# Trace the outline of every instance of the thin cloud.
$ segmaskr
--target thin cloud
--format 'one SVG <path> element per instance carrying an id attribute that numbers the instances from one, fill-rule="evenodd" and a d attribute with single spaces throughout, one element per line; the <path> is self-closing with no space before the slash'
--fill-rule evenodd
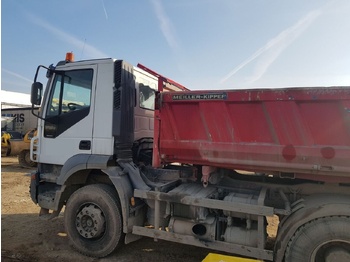
<path id="1" fill-rule="evenodd" d="M 236 67 L 228 74 L 223 78 L 220 81 L 221 84 L 226 81 L 247 65 L 258 58 L 260 58 L 256 65 L 253 76 L 249 78 L 251 83 L 261 78 L 268 69 L 272 64 L 280 55 L 286 48 L 302 35 L 302 33 L 323 13 L 319 10 L 316 10 L 309 13 L 304 17 L 299 20 L 296 24 L 286 29 L 279 34 L 275 37 L 268 41 L 267 44 L 259 49 L 252 55 Z"/>
<path id="2" fill-rule="evenodd" d="M 11 71 L 4 68 L 2 68 L 2 71 L 17 78 L 25 81 L 31 83 L 34 81 L 32 80 L 27 78 L 21 75 Z"/>
<path id="3" fill-rule="evenodd" d="M 55 36 L 60 40 L 65 42 L 80 50 L 81 50 L 83 47 L 85 56 L 89 58 L 94 58 L 109 57 L 105 53 L 92 46 L 85 43 L 85 41 L 81 41 L 81 40 L 55 27 L 47 22 L 37 17 L 30 14 L 28 14 L 30 21 L 39 26 L 45 29 L 49 32 Z"/>
<path id="4" fill-rule="evenodd" d="M 178 47 L 178 43 L 176 39 L 172 24 L 170 20 L 165 12 L 161 2 L 160 0 L 151 0 L 155 13 L 160 23 L 160 27 L 163 34 L 169 46 L 173 49 L 177 49 Z"/>
<path id="5" fill-rule="evenodd" d="M 105 7 L 104 2 L 105 1 L 101 0 L 103 9 L 105 14 L 106 20 L 108 20 L 108 15 Z"/>

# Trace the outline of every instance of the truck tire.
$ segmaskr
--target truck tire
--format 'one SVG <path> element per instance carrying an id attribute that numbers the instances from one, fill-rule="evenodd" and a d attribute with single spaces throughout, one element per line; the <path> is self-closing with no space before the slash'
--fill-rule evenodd
<path id="1" fill-rule="evenodd" d="M 285 255 L 285 262 L 290 262 L 294 261 L 303 262 L 346 261 L 350 261 L 350 218 L 345 216 L 333 216 L 329 217 L 324 217 L 313 220 L 300 227 L 295 233 L 289 242 L 287 248 Z"/>
<path id="2" fill-rule="evenodd" d="M 120 204 L 117 194 L 113 188 L 107 185 L 99 184 L 95 184 L 82 187 L 72 194 L 67 203 L 64 216 L 64 220 L 67 233 L 75 249 L 79 252 L 88 256 L 101 258 L 106 256 L 113 252 L 119 245 L 123 243 L 124 235 L 122 231 L 122 220 Z"/>
<path id="3" fill-rule="evenodd" d="M 36 166 L 36 162 L 31 161 L 30 158 L 30 150 L 23 150 L 19 153 L 18 157 L 19 165 L 23 167 L 30 167 L 28 168 L 34 167 Z"/>

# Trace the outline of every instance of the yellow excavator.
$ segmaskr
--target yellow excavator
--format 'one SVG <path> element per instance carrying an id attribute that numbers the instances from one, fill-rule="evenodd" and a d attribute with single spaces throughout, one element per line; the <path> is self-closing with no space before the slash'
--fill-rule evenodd
<path id="1" fill-rule="evenodd" d="M 18 157 L 19 165 L 23 167 L 34 167 L 36 166 L 36 162 L 31 161 L 30 156 L 30 140 L 36 135 L 37 131 L 37 129 L 36 128 L 29 131 L 25 134 L 23 138 L 19 138 L 10 132 L 2 131 L 1 142 L 1 153 L 2 157 L 7 156 L 13 156 L 18 155 Z"/>

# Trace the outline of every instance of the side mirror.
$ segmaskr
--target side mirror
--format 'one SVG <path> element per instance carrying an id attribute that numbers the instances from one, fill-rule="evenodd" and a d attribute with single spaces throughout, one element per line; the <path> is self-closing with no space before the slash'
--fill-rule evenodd
<path id="1" fill-rule="evenodd" d="M 42 94 L 43 87 L 42 83 L 38 82 L 34 82 L 32 85 L 31 90 L 31 101 L 32 105 L 39 105 L 41 104 Z"/>

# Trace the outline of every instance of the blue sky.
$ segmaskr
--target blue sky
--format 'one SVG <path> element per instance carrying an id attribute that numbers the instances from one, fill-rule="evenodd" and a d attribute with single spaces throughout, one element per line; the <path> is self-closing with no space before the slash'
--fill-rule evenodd
<path id="1" fill-rule="evenodd" d="M 229 89 L 259 87 L 316 86 L 350 85 L 350 1 L 346 0 L 202 0 L 69 0 L 54 1 L 34 0 L 1 0 L 1 90 L 30 93 L 30 87 L 36 68 L 39 64 L 48 65 L 63 60 L 67 51 L 73 51 L 76 60 L 109 57 L 126 60 L 135 65 L 140 63 L 192 89 Z"/>

